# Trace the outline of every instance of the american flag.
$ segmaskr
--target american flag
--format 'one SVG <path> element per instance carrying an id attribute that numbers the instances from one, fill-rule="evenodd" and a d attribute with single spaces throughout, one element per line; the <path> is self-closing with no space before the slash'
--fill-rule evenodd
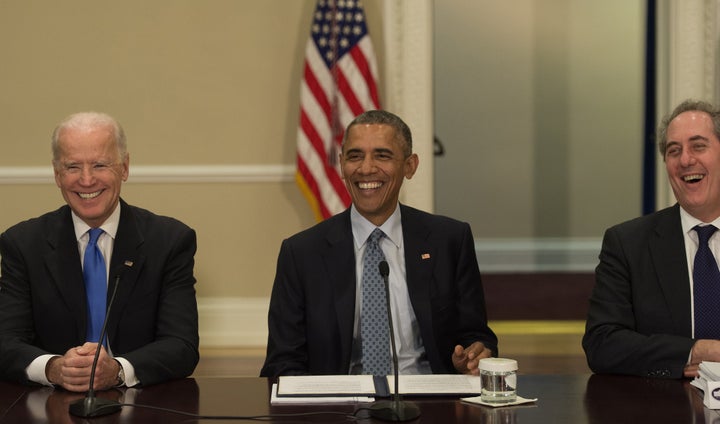
<path id="1" fill-rule="evenodd" d="M 380 104 L 377 89 L 377 68 L 373 47 L 367 30 L 362 0 L 318 0 L 314 13 L 310 37 L 306 46 L 304 72 L 301 84 L 300 103 L 300 116 L 297 145 L 297 166 L 296 179 L 300 188 L 310 204 L 319 221 L 346 209 L 352 201 L 342 180 L 338 159 L 344 129 L 354 117 L 367 110 L 380 109 Z"/>

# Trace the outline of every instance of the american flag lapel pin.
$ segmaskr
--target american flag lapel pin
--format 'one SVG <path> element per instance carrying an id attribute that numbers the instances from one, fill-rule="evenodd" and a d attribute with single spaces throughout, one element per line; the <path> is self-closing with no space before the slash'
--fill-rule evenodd
<path id="1" fill-rule="evenodd" d="M 421 255 L 421 259 L 424 260 L 430 259 L 430 254 L 428 253 L 424 253 L 422 254 Z"/>

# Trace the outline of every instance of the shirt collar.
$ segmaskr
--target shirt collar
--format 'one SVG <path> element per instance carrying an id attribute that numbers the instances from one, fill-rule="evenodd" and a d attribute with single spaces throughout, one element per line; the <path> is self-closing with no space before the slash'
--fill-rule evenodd
<path id="1" fill-rule="evenodd" d="M 692 229 L 698 225 L 704 225 L 711 224 L 720 229 L 720 217 L 709 223 L 705 223 L 698 219 L 693 216 L 680 206 L 680 214 L 681 222 L 683 233 L 688 234 L 693 234 L 696 232 Z"/>
<path id="2" fill-rule="evenodd" d="M 402 235 L 401 214 L 399 204 L 393 213 L 381 226 L 377 227 L 359 213 L 353 204 L 351 207 L 350 216 L 353 235 L 356 249 L 360 249 L 364 244 L 374 229 L 379 228 L 383 231 L 388 239 L 399 248 L 402 244 Z"/>
<path id="3" fill-rule="evenodd" d="M 121 207 L 119 201 L 113 212 L 99 228 L 100 228 L 114 240 L 119 224 L 120 213 Z M 71 215 L 74 227 L 76 238 L 78 240 L 88 232 L 91 227 L 86 223 L 71 210 Z"/>

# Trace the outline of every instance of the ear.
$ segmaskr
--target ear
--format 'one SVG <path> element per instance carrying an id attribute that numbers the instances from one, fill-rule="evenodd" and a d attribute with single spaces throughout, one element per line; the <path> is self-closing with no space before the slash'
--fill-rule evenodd
<path id="1" fill-rule="evenodd" d="M 127 180 L 129 176 L 129 153 L 126 153 L 125 158 L 122 163 L 122 180 L 123 182 L 127 181 Z"/>
<path id="2" fill-rule="evenodd" d="M 340 173 L 341 179 L 345 180 L 344 162 L 344 158 L 342 150 L 338 154 L 338 163 L 340 166 Z"/>
<path id="3" fill-rule="evenodd" d="M 404 175 L 406 179 L 411 179 L 417 170 L 419 163 L 419 157 L 414 153 L 405 159 L 404 168 Z"/>
<path id="4" fill-rule="evenodd" d="M 54 161 L 53 163 L 53 167 L 54 177 L 57 187 L 61 188 L 61 178 L 60 171 L 56 165 Z"/>

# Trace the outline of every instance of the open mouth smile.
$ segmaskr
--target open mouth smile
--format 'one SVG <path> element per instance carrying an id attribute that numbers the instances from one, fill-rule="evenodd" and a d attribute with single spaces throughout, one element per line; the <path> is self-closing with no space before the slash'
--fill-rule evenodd
<path id="1" fill-rule="evenodd" d="M 687 183 L 696 183 L 700 181 L 704 178 L 704 174 L 691 174 L 682 177 L 682 180 Z"/>
<path id="2" fill-rule="evenodd" d="M 92 199 L 98 196 L 102 193 L 102 190 L 97 191 L 92 193 L 84 193 L 78 192 L 79 197 L 86 200 Z"/>
<path id="3" fill-rule="evenodd" d="M 375 189 L 379 188 L 384 184 L 381 182 L 358 182 L 358 184 L 357 184 L 359 188 L 364 190 L 369 189 Z"/>

